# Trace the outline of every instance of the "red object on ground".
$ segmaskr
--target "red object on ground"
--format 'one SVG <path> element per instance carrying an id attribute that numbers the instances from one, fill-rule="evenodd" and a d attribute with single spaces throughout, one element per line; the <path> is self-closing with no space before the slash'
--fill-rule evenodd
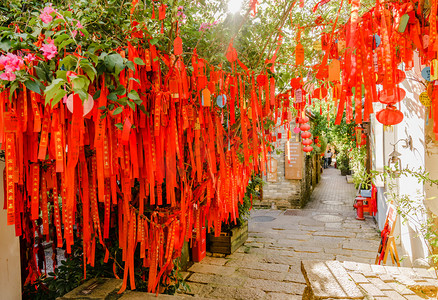
<path id="1" fill-rule="evenodd" d="M 201 238 L 199 243 L 195 238 L 194 243 L 192 249 L 192 260 L 195 262 L 200 262 L 206 255 L 206 228 L 204 227 L 202 227 L 201 232 Z"/>
<path id="2" fill-rule="evenodd" d="M 356 204 L 354 204 L 354 208 L 355 207 L 357 211 L 357 215 L 356 219 L 359 220 L 365 220 L 364 215 L 364 208 L 363 201 L 367 199 L 363 197 L 360 197 L 360 196 L 355 198 L 356 202 Z"/>

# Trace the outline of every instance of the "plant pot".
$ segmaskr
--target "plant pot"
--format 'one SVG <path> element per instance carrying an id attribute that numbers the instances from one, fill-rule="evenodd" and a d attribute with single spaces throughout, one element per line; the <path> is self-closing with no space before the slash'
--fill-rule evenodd
<path id="1" fill-rule="evenodd" d="M 207 247 L 209 252 L 213 253 L 230 254 L 234 253 L 238 248 L 244 244 L 248 237 L 248 222 L 246 221 L 241 227 L 237 227 L 233 228 L 228 232 L 223 232 L 220 236 L 216 237 L 212 234 L 208 234 L 207 243 Z"/>
<path id="2" fill-rule="evenodd" d="M 344 176 L 352 174 L 351 173 L 351 171 L 350 170 L 346 170 L 342 169 L 341 171 L 341 175 Z"/>

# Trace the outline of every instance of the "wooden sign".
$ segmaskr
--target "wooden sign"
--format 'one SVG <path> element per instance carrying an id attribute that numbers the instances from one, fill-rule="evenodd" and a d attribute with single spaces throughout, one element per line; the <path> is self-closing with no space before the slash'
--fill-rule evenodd
<path id="1" fill-rule="evenodd" d="M 387 215 L 384 228 L 381 235 L 382 236 L 381 241 L 376 258 L 375 263 L 380 265 L 381 263 L 386 264 L 387 259 L 389 254 L 394 265 L 400 266 L 400 263 L 396 246 L 395 239 L 393 233 L 395 226 L 397 218 L 397 213 L 395 208 L 393 204 L 389 204 L 388 209 Z"/>
<path id="2" fill-rule="evenodd" d="M 267 180 L 269 182 L 277 182 L 278 178 L 278 173 L 277 175 L 278 167 L 278 163 L 276 159 L 272 158 L 271 157 L 268 161 L 268 165 Z"/>
<path id="3" fill-rule="evenodd" d="M 301 143 L 297 142 L 290 142 L 285 144 L 285 179 L 302 179 L 303 159 L 303 152 L 301 147 Z"/>

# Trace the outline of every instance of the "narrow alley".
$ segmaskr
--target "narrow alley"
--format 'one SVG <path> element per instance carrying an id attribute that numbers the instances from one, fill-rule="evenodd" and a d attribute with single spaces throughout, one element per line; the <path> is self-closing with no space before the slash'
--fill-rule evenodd
<path id="1" fill-rule="evenodd" d="M 352 205 L 356 192 L 353 184 L 348 184 L 337 168 L 328 168 L 322 175 L 322 179 L 313 192 L 311 200 L 305 209 L 274 210 L 253 209 L 249 223 L 249 237 L 246 243 L 233 254 L 223 257 L 208 256 L 199 263 L 195 263 L 184 276 L 190 287 L 192 295 L 203 298 L 254 299 L 301 299 L 305 286 L 305 282 L 300 267 L 301 260 L 332 260 L 374 263 L 380 240 L 373 218 L 367 215 L 365 221 L 358 221 Z"/>

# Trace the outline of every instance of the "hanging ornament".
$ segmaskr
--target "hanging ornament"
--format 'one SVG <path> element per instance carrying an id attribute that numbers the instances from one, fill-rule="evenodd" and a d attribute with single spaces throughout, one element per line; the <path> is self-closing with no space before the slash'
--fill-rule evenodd
<path id="1" fill-rule="evenodd" d="M 419 100 L 421 103 L 422 104 L 427 107 L 430 107 L 432 103 L 432 101 L 427 92 L 422 92 L 419 96 Z"/>
<path id="2" fill-rule="evenodd" d="M 304 139 L 307 139 L 311 137 L 311 133 L 309 131 L 305 131 L 301 133 L 301 137 Z"/>
<path id="3" fill-rule="evenodd" d="M 377 120 L 381 123 L 386 126 L 396 125 L 402 122 L 404 117 L 403 113 L 396 108 L 395 106 L 389 105 L 388 106 L 377 113 L 376 116 Z"/>
<path id="4" fill-rule="evenodd" d="M 311 152 L 313 149 L 313 147 L 311 146 L 307 146 L 303 148 L 303 151 L 307 153 Z"/>
<path id="5" fill-rule="evenodd" d="M 308 124 L 303 124 L 300 126 L 300 130 L 303 131 L 309 131 L 310 129 L 310 125 Z"/>
<path id="6" fill-rule="evenodd" d="M 389 96 L 387 90 L 383 90 L 379 91 L 378 96 L 379 101 L 383 104 L 388 104 L 393 105 L 399 102 L 404 99 L 406 95 L 406 91 L 400 87 L 396 87 L 393 92 Z"/>

